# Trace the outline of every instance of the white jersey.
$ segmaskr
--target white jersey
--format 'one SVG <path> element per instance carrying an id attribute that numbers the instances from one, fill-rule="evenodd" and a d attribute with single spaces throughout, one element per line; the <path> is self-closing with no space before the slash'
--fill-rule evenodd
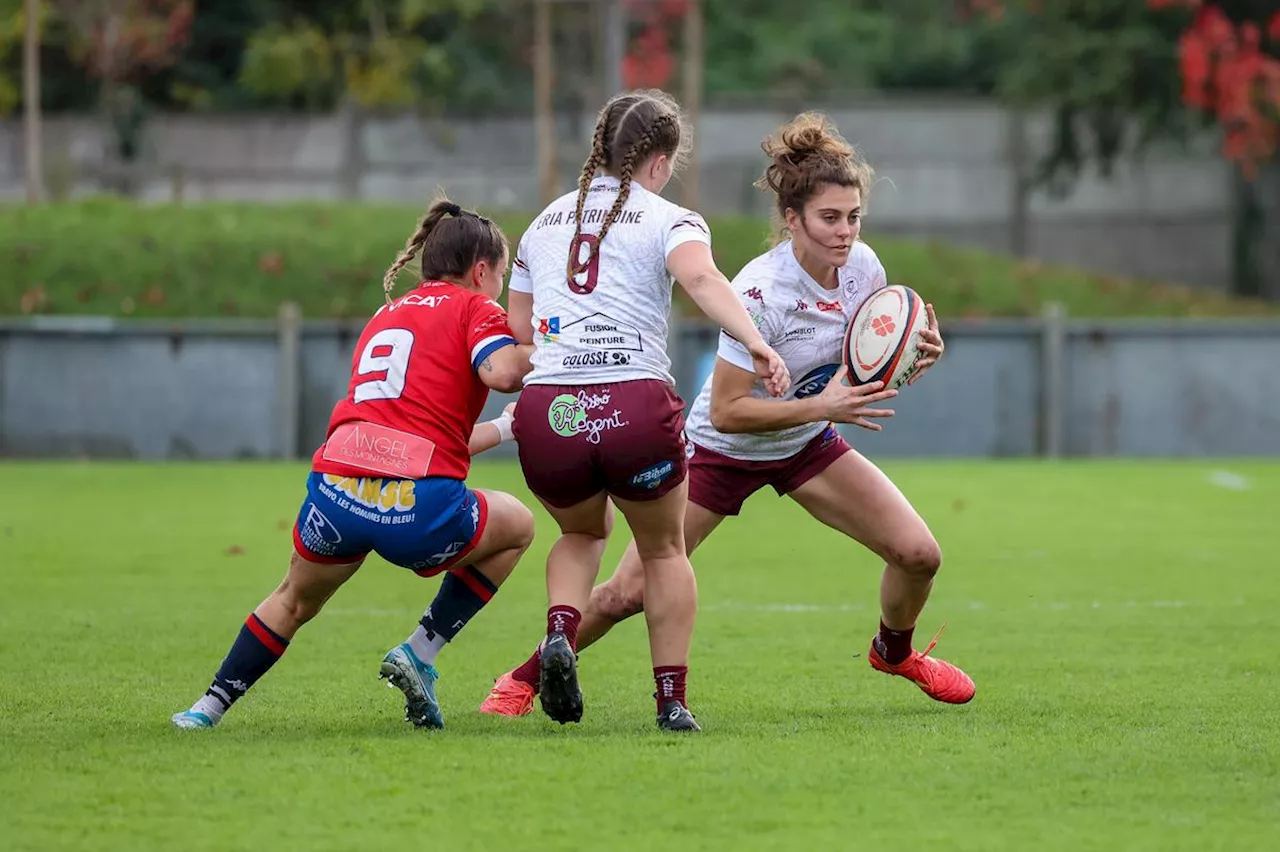
<path id="1" fill-rule="evenodd" d="M 747 264 L 735 278 L 732 284 L 766 341 L 784 359 L 794 382 L 783 399 L 800 399 L 819 394 L 841 365 L 843 340 L 848 323 L 867 296 L 886 285 L 886 272 L 873 250 L 864 243 L 856 242 L 845 265 L 838 270 L 839 288 L 830 290 L 821 286 L 799 265 L 789 240 Z M 773 432 L 736 434 L 721 433 L 712 426 L 710 415 L 712 376 L 708 376 L 687 418 L 686 433 L 692 443 L 733 458 L 758 461 L 783 459 L 794 455 L 826 428 L 827 422 L 805 424 Z M 752 358 L 741 344 L 722 331 L 717 356 L 738 367 L 754 373 Z M 759 399 L 774 400 L 758 379 L 751 395 Z"/>
<path id="2" fill-rule="evenodd" d="M 594 259 L 570 286 L 565 273 L 575 226 L 577 191 L 555 200 L 533 221 L 520 240 L 509 285 L 511 290 L 533 294 L 534 354 L 525 385 L 550 384 L 581 385 L 653 378 L 673 384 L 667 347 L 672 282 L 666 267 L 667 256 L 678 246 L 694 240 L 710 245 L 710 232 L 704 218 L 632 183 L 629 198 L 602 242 L 595 245 Z M 584 205 L 582 233 L 591 241 L 617 197 L 620 181 L 607 176 L 594 179 Z"/>

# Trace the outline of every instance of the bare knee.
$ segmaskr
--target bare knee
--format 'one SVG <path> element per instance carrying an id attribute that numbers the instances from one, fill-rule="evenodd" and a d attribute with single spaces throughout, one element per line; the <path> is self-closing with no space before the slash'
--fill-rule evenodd
<path id="1" fill-rule="evenodd" d="M 890 564 L 914 578 L 922 580 L 930 580 L 936 575 L 941 566 L 942 558 L 940 547 L 932 535 L 927 535 L 896 545 L 889 546 L 884 556 Z"/>
<path id="2" fill-rule="evenodd" d="M 643 611 L 643 578 L 621 578 L 616 576 L 592 591 L 591 607 L 600 615 L 614 622 L 620 622 Z"/>
<path id="3" fill-rule="evenodd" d="M 533 513 L 524 505 L 516 501 L 518 510 L 513 513 L 512 528 L 512 534 L 513 542 L 511 547 L 519 550 L 523 553 L 532 544 L 535 533 L 535 523 Z"/>

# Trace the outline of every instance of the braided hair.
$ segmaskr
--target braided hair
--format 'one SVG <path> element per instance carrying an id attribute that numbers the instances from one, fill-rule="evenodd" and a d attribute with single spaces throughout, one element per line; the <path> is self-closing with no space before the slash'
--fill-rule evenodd
<path id="1" fill-rule="evenodd" d="M 433 202 L 413 233 L 407 241 L 404 249 L 384 275 L 383 283 L 385 299 L 389 306 L 397 275 L 419 254 L 422 280 L 460 280 L 480 259 L 499 265 L 508 249 L 507 239 L 497 224 L 473 211 L 466 210 L 442 196 Z"/>
<path id="2" fill-rule="evenodd" d="M 576 277 L 585 270 L 629 198 L 635 168 L 655 154 L 664 154 L 676 161 L 683 143 L 688 141 L 678 104 L 667 93 L 657 90 L 642 90 L 615 96 L 600 110 L 592 139 L 592 146 L 579 178 L 575 218 L 575 232 L 567 259 L 566 274 L 572 288 Z M 605 217 L 599 234 L 591 238 L 584 237 L 581 230 L 585 202 L 595 175 L 602 168 L 618 177 L 620 185 L 615 201 Z M 588 247 L 586 260 L 581 257 L 583 244 Z"/>

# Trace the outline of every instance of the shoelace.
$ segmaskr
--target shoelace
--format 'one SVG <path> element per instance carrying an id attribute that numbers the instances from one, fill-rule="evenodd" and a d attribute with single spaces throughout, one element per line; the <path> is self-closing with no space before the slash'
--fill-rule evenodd
<path id="1" fill-rule="evenodd" d="M 947 626 L 947 622 L 944 620 L 924 651 L 919 655 L 922 657 L 927 657 L 934 648 L 935 648 L 940 637 Z"/>

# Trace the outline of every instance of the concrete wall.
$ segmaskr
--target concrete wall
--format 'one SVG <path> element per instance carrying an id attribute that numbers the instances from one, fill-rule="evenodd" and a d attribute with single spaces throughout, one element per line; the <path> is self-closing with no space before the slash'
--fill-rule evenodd
<path id="1" fill-rule="evenodd" d="M 981 101 L 899 99 L 809 106 L 827 111 L 851 140 L 861 147 L 881 177 L 871 201 L 868 231 L 923 237 L 1005 251 L 1106 272 L 1221 288 L 1228 282 L 1231 179 L 1212 137 L 1198 141 L 1192 150 L 1152 150 L 1141 163 L 1123 163 L 1109 180 L 1089 172 L 1065 199 L 1026 191 L 1017 175 L 1026 171 L 1025 153 L 1040 149 L 1047 129 L 1043 119 L 1016 120 L 1000 107 Z M 301 198 L 386 200 L 422 203 L 438 184 L 463 201 L 483 207 L 534 210 L 539 207 L 532 120 L 526 116 L 446 120 L 406 116 L 159 116 L 150 125 L 147 161 L 139 175 L 140 196 L 153 200 L 241 199 L 271 201 Z M 778 109 L 763 108 L 707 110 L 698 128 L 701 208 L 705 213 L 766 213 L 767 198 L 751 186 L 763 164 L 758 142 L 791 115 Z M 101 186 L 103 139 L 99 127 L 89 119 L 57 118 L 47 121 L 45 153 L 51 184 L 74 195 L 95 191 Z M 562 115 L 558 121 L 560 186 L 570 189 L 586 151 L 593 115 Z M 0 197 L 22 195 L 22 136 L 17 122 L 0 122 Z M 1280 296 L 1280 258 L 1269 257 L 1271 284 Z M 680 197 L 676 182 L 667 194 Z"/>
<path id="2" fill-rule="evenodd" d="M 880 434 L 849 428 L 846 436 L 871 456 L 1025 457 L 1041 454 L 1147 456 L 1276 455 L 1280 446 L 1280 322 L 1098 322 L 955 322 L 944 327 L 949 354 L 927 378 L 894 401 L 897 414 Z M 345 391 L 358 325 L 259 321 L 182 323 L 46 318 L 0 322 L 0 457 L 185 458 L 235 459 L 307 455 L 323 440 L 331 406 Z M 715 331 L 702 324 L 680 325 L 672 349 L 679 389 L 691 401 L 713 361 Z M 493 394 L 485 416 L 495 416 L 510 397 Z"/>

